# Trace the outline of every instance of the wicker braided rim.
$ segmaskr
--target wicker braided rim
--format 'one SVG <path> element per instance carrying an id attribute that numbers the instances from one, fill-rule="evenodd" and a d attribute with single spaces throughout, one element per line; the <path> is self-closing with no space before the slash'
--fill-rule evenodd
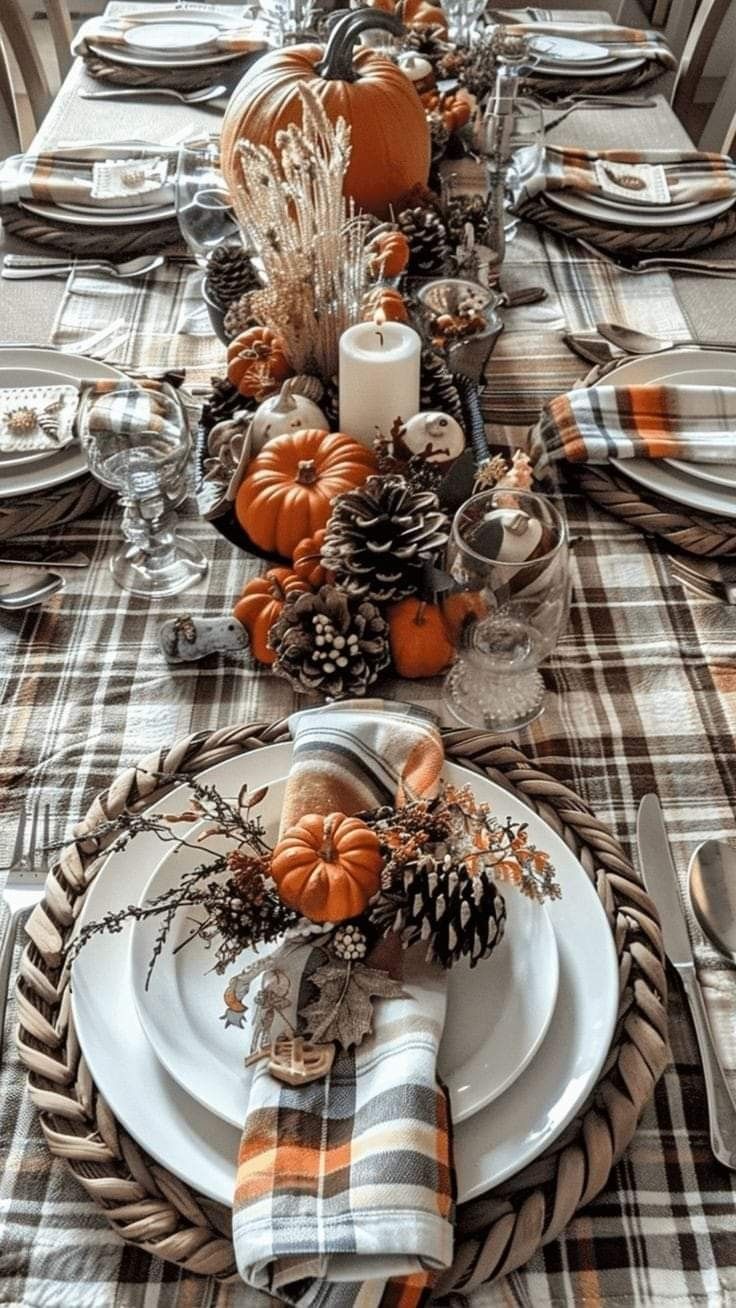
<path id="1" fill-rule="evenodd" d="M 524 91 L 543 100 L 553 100 L 559 96 L 605 94 L 634 89 L 662 76 L 666 70 L 660 61 L 649 59 L 642 67 L 609 75 L 601 78 L 560 76 L 554 77 L 545 75 L 529 76 L 524 79 Z"/>
<path id="2" fill-rule="evenodd" d="M 92 513 L 110 496 L 111 491 L 87 475 L 71 482 L 33 494 L 0 501 L 0 540 L 11 540 L 17 537 L 46 531 L 51 528 Z"/>
<path id="3" fill-rule="evenodd" d="M 736 231 L 736 205 L 712 220 L 659 228 L 644 228 L 594 221 L 559 208 L 540 195 L 529 199 L 519 205 L 517 212 L 524 220 L 537 223 L 572 241 L 583 240 L 611 254 L 626 257 L 632 254 L 682 253 L 686 251 L 705 247 L 731 237 Z"/>
<path id="4" fill-rule="evenodd" d="M 172 69 L 138 67 L 133 65 L 115 63 L 96 55 L 88 55 L 84 57 L 85 72 L 96 80 L 116 86 L 145 89 L 150 86 L 170 88 L 184 92 L 203 88 L 221 80 L 219 71 L 222 65 L 187 68 L 183 67 Z M 226 66 L 228 78 L 232 76 L 233 62 Z"/>
<path id="5" fill-rule="evenodd" d="M 541 1245 L 558 1237 L 578 1207 L 588 1203 L 606 1184 L 611 1169 L 631 1140 L 641 1113 L 667 1063 L 666 985 L 661 938 L 654 908 L 613 835 L 572 791 L 536 766 L 514 747 L 502 745 L 489 733 L 463 730 L 444 733 L 447 757 L 485 775 L 531 806 L 555 829 L 577 855 L 598 892 L 611 927 L 619 964 L 621 1002 L 612 1045 L 596 1087 L 572 1124 L 542 1156 L 484 1197 L 461 1206 L 457 1215 L 455 1261 L 436 1288 L 436 1297 L 473 1288 L 502 1276 L 524 1263 Z M 147 1158 L 119 1125 L 91 1079 L 71 1022 L 68 979 L 63 967 L 64 945 L 95 873 L 103 845 L 92 838 L 95 828 L 126 809 L 141 810 L 171 789 L 162 777 L 199 772 L 225 759 L 288 739 L 285 721 L 273 725 L 251 724 L 192 735 L 143 759 L 138 766 L 127 769 L 93 803 L 75 834 L 88 837 L 82 847 L 68 846 L 47 880 L 45 899 L 32 913 L 27 930 L 31 940 L 22 957 L 18 994 L 20 1056 L 29 1071 L 28 1083 L 51 1153 L 61 1156 L 122 1238 L 189 1271 L 225 1279 L 236 1276 L 227 1210 L 199 1196 L 165 1169 Z"/>
<path id="6" fill-rule="evenodd" d="M 143 222 L 121 227 L 105 227 L 81 226 L 42 218 L 14 205 L 0 206 L 0 220 L 5 234 L 36 244 L 42 249 L 57 250 L 73 254 L 108 256 L 114 255 L 129 256 L 160 253 L 181 246 L 181 235 L 176 218 L 153 223 Z"/>

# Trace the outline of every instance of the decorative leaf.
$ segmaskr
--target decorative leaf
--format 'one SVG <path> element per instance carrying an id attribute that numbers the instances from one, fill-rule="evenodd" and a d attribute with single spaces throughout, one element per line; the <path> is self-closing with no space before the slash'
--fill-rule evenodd
<path id="1" fill-rule="evenodd" d="M 266 786 L 260 788 L 249 795 L 247 793 L 247 785 L 244 785 L 239 792 L 237 805 L 239 809 L 248 811 L 262 802 L 265 798 L 268 792 L 268 787 Z"/>
<path id="2" fill-rule="evenodd" d="M 393 979 L 388 973 L 376 970 L 359 963 L 340 964 L 331 962 L 317 969 L 309 979 L 319 992 L 318 997 L 304 1009 L 300 1015 L 306 1024 L 307 1033 L 314 1042 L 334 1041 L 344 1049 L 359 1045 L 373 1029 L 373 1001 L 377 998 L 387 999 L 406 996 L 401 984 Z"/>

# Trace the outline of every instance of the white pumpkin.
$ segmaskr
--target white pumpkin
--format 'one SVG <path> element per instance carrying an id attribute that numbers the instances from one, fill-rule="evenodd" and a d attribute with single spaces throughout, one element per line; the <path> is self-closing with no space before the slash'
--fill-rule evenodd
<path id="1" fill-rule="evenodd" d="M 257 453 L 267 442 L 276 437 L 303 429 L 329 430 L 330 425 L 324 413 L 312 399 L 294 390 L 294 378 L 285 381 L 279 393 L 269 397 L 261 402 L 253 417 L 251 429 L 253 452 Z"/>
<path id="2" fill-rule="evenodd" d="M 466 444 L 464 431 L 458 422 L 452 417 L 440 412 L 420 412 L 405 423 L 397 442 L 407 455 L 418 455 L 435 464 L 445 464 L 454 461 L 462 452 Z"/>

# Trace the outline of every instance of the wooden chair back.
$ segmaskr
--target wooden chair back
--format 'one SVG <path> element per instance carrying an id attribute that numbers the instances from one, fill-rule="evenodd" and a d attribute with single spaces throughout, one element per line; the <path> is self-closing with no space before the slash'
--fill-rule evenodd
<path id="1" fill-rule="evenodd" d="M 707 61 L 722 32 L 731 4 L 731 0 L 701 0 L 684 47 L 672 92 L 671 103 L 675 112 L 696 141 L 701 135 L 698 119 L 698 91 L 701 84 Z"/>

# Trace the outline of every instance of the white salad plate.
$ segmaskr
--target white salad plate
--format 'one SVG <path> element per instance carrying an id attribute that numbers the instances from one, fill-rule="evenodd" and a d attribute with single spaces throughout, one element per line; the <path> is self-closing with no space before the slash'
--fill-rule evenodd
<path id="1" fill-rule="evenodd" d="M 43 381 L 39 380 L 39 370 L 32 368 L 8 368 L 0 365 L 0 390 L 19 388 L 30 388 L 42 385 L 49 386 L 69 385 L 69 378 L 62 374 L 43 370 Z M 24 467 L 29 464 L 47 459 L 68 447 L 68 441 L 57 450 L 52 448 L 25 452 L 0 450 L 0 480 L 7 469 Z"/>
<path id="2" fill-rule="evenodd" d="M 625 224 L 630 227 L 668 227 L 707 220 L 717 216 L 734 205 L 734 196 L 689 206 L 678 205 L 637 207 L 626 205 Z M 561 208 L 586 217 L 621 224 L 623 217 L 622 208 L 617 202 L 577 192 L 548 190 L 545 194 L 550 201 Z"/>
<path id="3" fill-rule="evenodd" d="M 616 463 L 617 469 L 638 484 L 694 509 L 715 513 L 736 519 L 736 464 L 714 462 L 701 464 L 675 460 L 622 459 Z M 663 384 L 736 387 L 736 351 L 705 350 L 694 347 L 685 347 L 649 356 L 628 360 L 606 375 L 604 384 L 623 385 Z"/>
<path id="4" fill-rule="evenodd" d="M 608 49 L 602 45 L 550 33 L 531 36 L 529 44 L 532 54 L 540 56 L 543 62 L 555 65 L 560 63 L 587 65 L 615 62 L 616 57 L 611 55 Z"/>
<path id="5" fill-rule="evenodd" d="M 108 365 L 60 350 L 12 346 L 0 348 L 0 368 L 33 376 L 32 385 L 76 384 L 100 378 L 122 380 L 123 374 Z M 50 453 L 30 463 L 25 461 L 22 466 L 7 468 L 5 459 L 0 464 L 0 499 L 47 489 L 78 477 L 87 469 L 87 461 L 79 443 L 75 440 L 58 451 Z"/>
<path id="6" fill-rule="evenodd" d="M 471 785 L 478 798 L 489 801 L 501 817 L 528 823 L 530 840 L 549 852 L 556 869 L 562 897 L 547 906 L 559 953 L 559 989 L 549 1034 L 519 1079 L 492 1103 L 459 1124 L 453 1136 L 460 1201 L 467 1200 L 496 1185 L 539 1155 L 568 1125 L 593 1088 L 609 1050 L 618 1008 L 618 967 L 611 930 L 593 884 L 564 841 L 520 800 L 474 773 L 448 763 L 444 773 Z M 165 1070 L 137 1019 L 131 974 L 129 931 L 93 935 L 73 965 L 72 1001 L 75 1027 L 91 1075 L 114 1115 L 151 1156 L 201 1193 L 224 1204 L 231 1204 L 240 1131 L 197 1103 Z M 142 832 L 125 849 L 108 854 L 89 891 L 79 922 L 85 924 L 138 901 L 161 855 L 161 843 L 154 833 Z M 216 765 L 201 775 L 233 797 L 245 782 L 255 789 L 287 774 L 293 747 L 288 743 L 263 748 Z M 188 800 L 187 787 L 180 787 L 150 807 L 149 813 L 171 813 Z M 489 1011 L 495 996 L 488 994 Z"/>
<path id="7" fill-rule="evenodd" d="M 89 48 L 95 53 L 113 62 L 143 67 L 163 68 L 201 66 L 230 61 L 241 56 L 239 51 L 223 51 L 216 48 L 217 36 L 241 28 L 247 20 L 241 12 L 226 13 L 202 6 L 198 8 L 188 6 L 185 11 L 169 4 L 135 13 L 136 24 L 124 34 L 125 46 L 112 46 L 89 39 Z"/>
<path id="8" fill-rule="evenodd" d="M 643 65 L 645 61 L 644 57 L 622 57 L 611 59 L 609 62 L 582 67 L 578 62 L 564 62 L 560 60 L 548 60 L 542 59 L 535 61 L 533 69 L 535 75 L 539 73 L 551 76 L 569 75 L 579 77 L 583 71 L 586 78 L 592 78 L 617 75 L 624 72 L 633 71 Z"/>
<path id="9" fill-rule="evenodd" d="M 458 1123 L 495 1099 L 515 1081 L 534 1056 L 549 1027 L 557 996 L 559 969 L 556 938 L 547 911 L 514 891 L 505 896 L 508 919 L 504 937 L 490 958 L 472 968 L 461 963 L 450 969 L 447 1016 L 438 1069 L 450 1095 L 453 1121 Z M 242 1125 L 250 1074 L 243 1061 L 251 1048 L 250 1008 L 243 1029 L 222 1023 L 227 979 L 212 972 L 212 954 L 198 938 L 187 942 L 194 928 L 195 913 L 180 914 L 146 987 L 146 975 L 160 923 L 153 917 L 133 924 L 131 935 L 131 976 L 138 1017 L 161 1063 L 192 1097 L 233 1126 Z M 168 850 L 144 890 L 140 904 L 174 888 L 184 876 L 202 863 L 202 848 L 189 844 Z M 272 844 L 277 838 L 286 777 L 271 783 L 265 802 L 257 809 Z M 230 973 L 242 970 L 259 956 L 247 950 Z M 194 843 L 209 824 L 203 823 L 187 837 Z M 220 850 L 223 843 L 209 840 L 204 845 Z M 202 1057 L 192 1060 L 191 1049 L 201 1050 Z"/>
<path id="10" fill-rule="evenodd" d="M 93 208 L 53 205 L 22 199 L 18 202 L 25 210 L 38 216 L 58 221 L 61 215 L 64 222 L 81 226 L 124 226 L 158 222 L 175 216 L 176 211 L 174 203 L 153 209 L 137 206 L 124 212 L 119 211 L 112 213 L 104 207 Z"/>

